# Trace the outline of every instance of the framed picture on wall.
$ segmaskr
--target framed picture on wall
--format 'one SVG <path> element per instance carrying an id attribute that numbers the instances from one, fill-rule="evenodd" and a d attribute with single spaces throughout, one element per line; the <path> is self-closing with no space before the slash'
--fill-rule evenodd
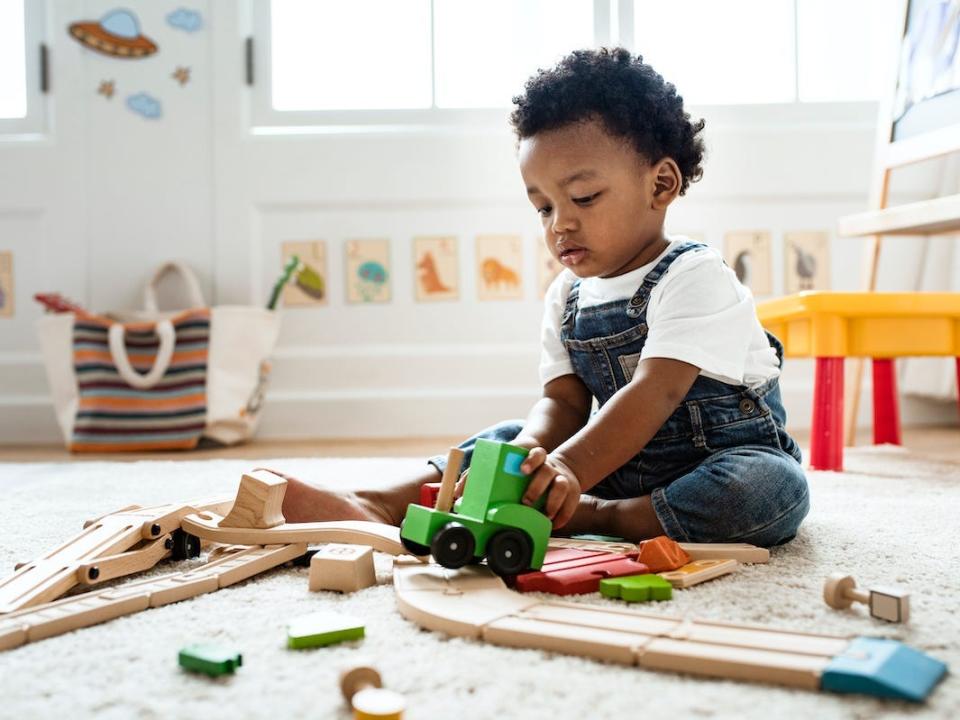
<path id="1" fill-rule="evenodd" d="M 892 141 L 900 141 L 952 126 L 960 126 L 960 4 L 955 0 L 908 0 L 898 63 L 896 87 L 892 110 Z"/>

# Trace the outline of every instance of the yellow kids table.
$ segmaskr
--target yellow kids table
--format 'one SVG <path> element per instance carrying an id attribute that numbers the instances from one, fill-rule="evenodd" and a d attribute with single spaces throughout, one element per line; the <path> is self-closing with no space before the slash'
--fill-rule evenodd
<path id="1" fill-rule="evenodd" d="M 952 356 L 957 358 L 957 377 L 960 386 L 960 293 L 804 292 L 758 304 L 758 316 L 764 327 L 783 341 L 786 356 L 816 358 L 810 457 L 811 468 L 821 470 L 843 470 L 844 362 L 845 357 L 870 357 L 873 365 L 874 443 L 901 443 L 893 358 L 914 356 Z"/>

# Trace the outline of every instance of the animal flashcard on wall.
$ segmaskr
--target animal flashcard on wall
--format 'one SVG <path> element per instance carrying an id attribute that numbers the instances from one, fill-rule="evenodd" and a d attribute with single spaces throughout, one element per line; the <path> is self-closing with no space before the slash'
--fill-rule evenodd
<path id="1" fill-rule="evenodd" d="M 551 253 L 544 242 L 540 241 L 538 244 L 538 259 L 537 270 L 539 294 L 540 299 L 544 298 L 547 290 L 558 274 L 563 270 L 563 266 Z"/>
<path id="2" fill-rule="evenodd" d="M 12 317 L 14 310 L 13 262 L 13 254 L 9 251 L 0 251 L 0 317 Z"/>
<path id="3" fill-rule="evenodd" d="M 789 294 L 812 290 L 828 290 L 830 286 L 830 257 L 829 236 L 828 232 L 789 232 L 784 235 L 785 293 Z"/>
<path id="4" fill-rule="evenodd" d="M 71 23 L 68 28 L 69 34 L 84 46 L 107 56 L 128 59 L 136 59 L 146 57 L 157 52 L 158 47 L 154 41 L 142 34 L 138 17 L 128 9 L 118 8 L 107 13 L 98 21 L 83 21 Z"/>
<path id="5" fill-rule="evenodd" d="M 296 255 L 304 265 L 319 276 L 320 280 L 309 284 L 298 283 L 296 280 L 287 284 L 282 290 L 282 304 L 287 307 L 321 306 L 327 304 L 327 262 L 326 243 L 321 240 L 316 241 L 291 241 L 283 242 L 281 246 L 282 264 L 286 265 L 292 255 Z"/>
<path id="6" fill-rule="evenodd" d="M 727 264 L 733 269 L 741 283 L 750 288 L 754 296 L 772 295 L 771 233 L 766 231 L 736 231 L 727 233 L 724 238 L 724 257 Z"/>
<path id="7" fill-rule="evenodd" d="M 347 300 L 351 303 L 385 303 L 391 301 L 390 254 L 389 239 L 358 239 L 346 241 L 346 272 Z"/>
<path id="8" fill-rule="evenodd" d="M 517 235 L 486 235 L 476 237 L 477 278 L 478 296 L 481 301 L 521 299 L 523 294 L 522 277 L 522 239 Z"/>
<path id="9" fill-rule="evenodd" d="M 430 237 L 424 236 L 414 238 L 413 246 L 415 274 L 415 296 L 417 301 L 457 300 L 459 294 L 459 273 L 457 239 L 451 236 Z"/>

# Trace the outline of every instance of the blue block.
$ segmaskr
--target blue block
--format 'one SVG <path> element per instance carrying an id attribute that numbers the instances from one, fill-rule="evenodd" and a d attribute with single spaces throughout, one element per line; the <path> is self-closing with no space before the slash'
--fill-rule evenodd
<path id="1" fill-rule="evenodd" d="M 853 640 L 844 653 L 834 658 L 822 673 L 821 689 L 844 693 L 857 693 L 919 702 L 924 700 L 947 671 L 946 664 L 897 641 L 886 639 L 861 637 Z"/>

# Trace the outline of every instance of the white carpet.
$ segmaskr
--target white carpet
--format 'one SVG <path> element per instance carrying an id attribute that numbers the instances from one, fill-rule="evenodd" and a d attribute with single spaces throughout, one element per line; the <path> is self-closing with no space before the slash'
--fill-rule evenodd
<path id="1" fill-rule="evenodd" d="M 523 717 L 559 719 L 675 717 L 801 718 L 960 717 L 960 683 L 948 676 L 924 706 L 644 671 L 536 651 L 501 648 L 420 631 L 396 612 L 388 556 L 377 554 L 379 586 L 354 594 L 308 593 L 306 568 L 279 569 L 222 591 L 0 653 L 0 718 L 349 718 L 337 687 L 338 670 L 366 659 L 379 666 L 387 687 L 407 695 L 409 720 Z M 649 606 L 650 611 L 774 625 L 791 629 L 882 636 L 902 640 L 960 668 L 959 546 L 960 465 L 921 459 L 898 447 L 849 450 L 845 474 L 810 473 L 814 507 L 797 540 L 774 551 L 769 565 L 745 566 L 729 577 L 676 593 L 672 602 Z M 78 530 L 84 519 L 134 503 L 143 505 L 232 493 L 249 460 L 50 464 L 0 464 L 0 569 L 34 558 Z M 870 619 L 861 605 L 843 613 L 828 608 L 821 599 L 822 578 L 835 569 L 852 573 L 860 584 L 900 584 L 913 591 L 912 621 L 906 628 Z M 367 638 L 354 644 L 309 651 L 285 650 L 285 622 L 317 609 L 337 609 L 363 617 Z M 274 467 L 331 483 L 360 474 L 393 473 L 421 465 L 411 459 L 293 459 L 269 462 Z M 243 667 L 232 677 L 216 680 L 181 673 L 175 659 L 180 646 L 199 641 L 233 644 L 243 652 Z M 582 601 L 608 603 L 597 594 Z"/>

